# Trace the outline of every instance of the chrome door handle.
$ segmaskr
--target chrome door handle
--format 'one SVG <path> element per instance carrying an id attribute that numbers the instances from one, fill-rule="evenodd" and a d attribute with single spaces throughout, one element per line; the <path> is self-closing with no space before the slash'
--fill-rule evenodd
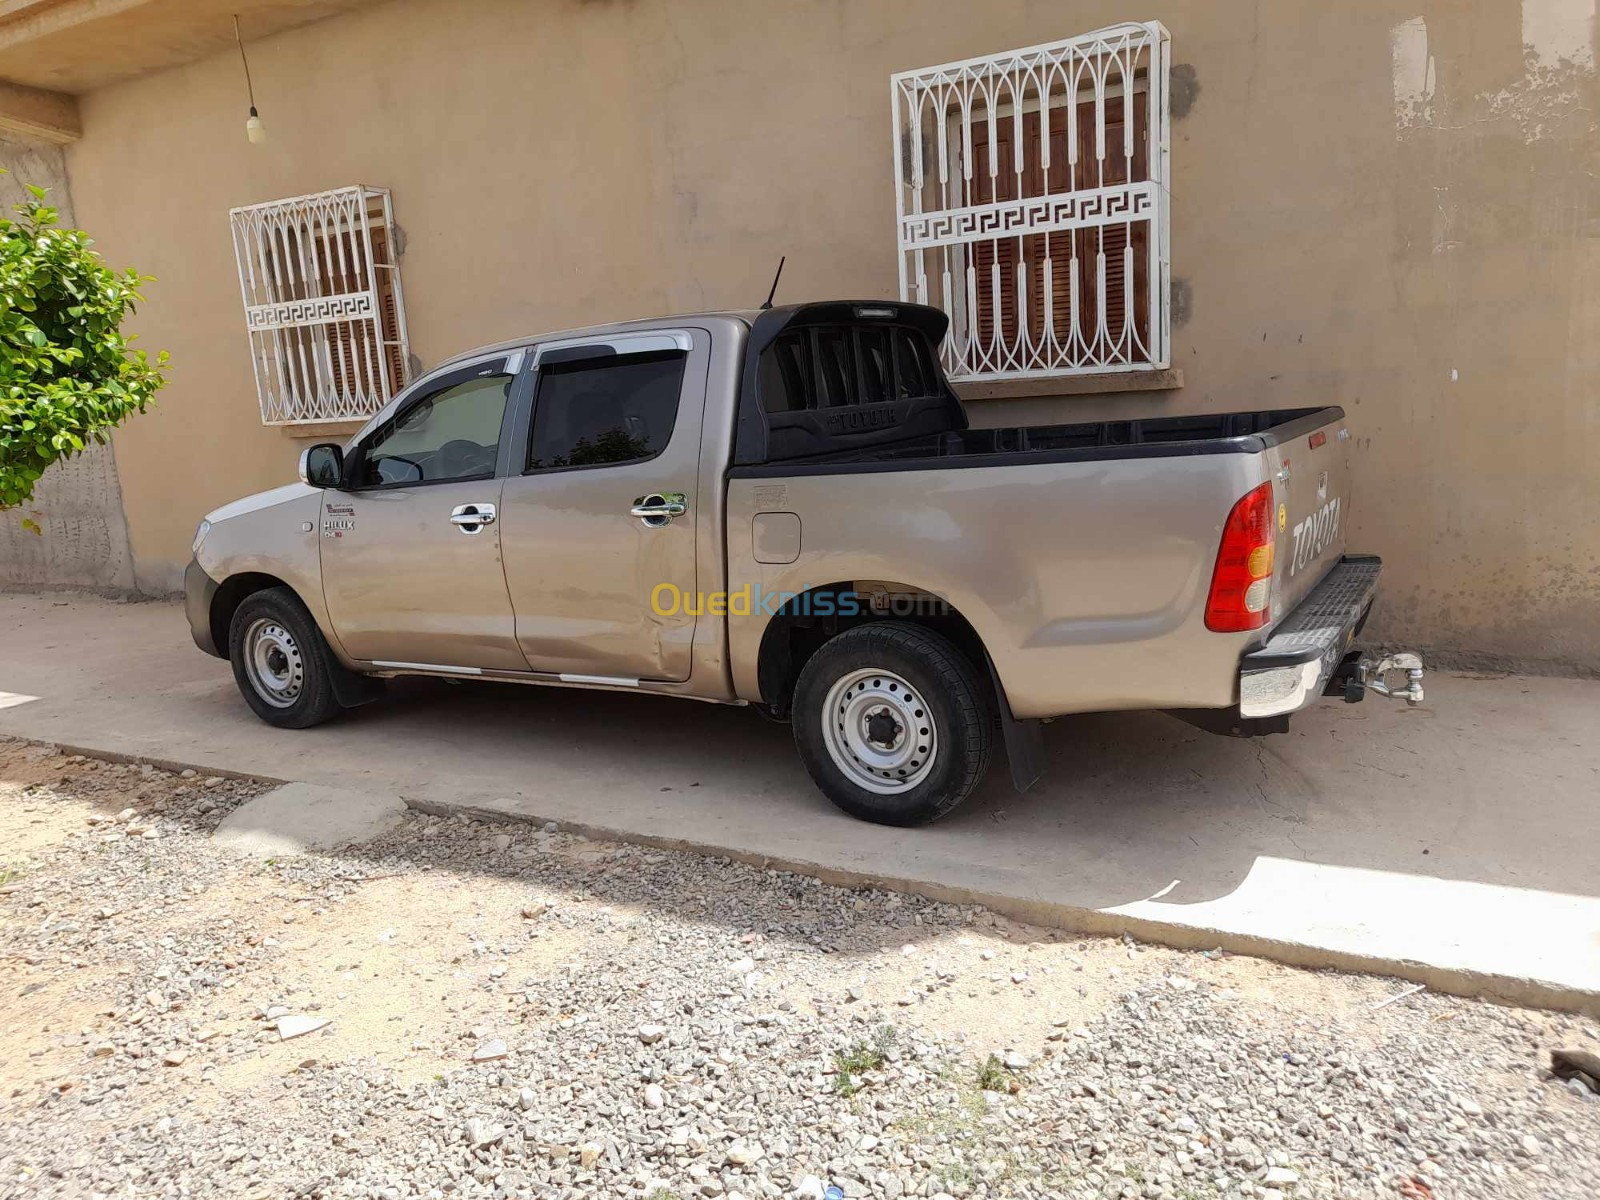
<path id="1" fill-rule="evenodd" d="M 680 493 L 657 493 L 636 499 L 630 509 L 630 515 L 641 519 L 642 523 L 648 527 L 657 528 L 662 527 L 674 518 L 684 515 L 687 511 L 686 497 Z"/>
<path id="2" fill-rule="evenodd" d="M 460 529 L 463 534 L 472 535 L 479 533 L 482 528 L 496 521 L 496 505 L 489 503 L 459 505 L 453 509 L 449 519 L 450 523 Z"/>

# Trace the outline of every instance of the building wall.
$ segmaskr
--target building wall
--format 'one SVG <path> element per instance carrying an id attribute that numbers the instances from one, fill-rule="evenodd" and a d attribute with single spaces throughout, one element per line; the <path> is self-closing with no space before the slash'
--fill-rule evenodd
<path id="1" fill-rule="evenodd" d="M 1173 134 L 1174 362 L 1186 379 L 1178 392 L 973 403 L 978 423 L 1341 402 L 1356 434 L 1353 545 L 1390 561 L 1374 634 L 1471 657 L 1600 670 L 1600 475 L 1592 459 L 1600 413 L 1600 198 L 1593 0 L 1163 0 L 1138 10 L 1100 0 L 808 0 L 746 6 L 719 0 L 396 0 L 258 42 L 251 57 L 268 144 L 246 144 L 239 62 L 228 54 L 90 94 L 81 102 L 86 136 L 67 152 L 79 215 L 111 259 L 159 276 L 138 324 L 148 347 L 173 351 L 172 382 L 156 413 L 133 422 L 116 439 L 138 582 L 155 591 L 177 583 L 196 519 L 215 503 L 289 479 L 298 443 L 259 424 L 228 229 L 229 206 L 360 182 L 389 187 L 408 243 L 403 269 L 413 349 L 426 363 L 479 342 L 578 323 L 759 302 L 780 254 L 788 254 L 782 297 L 893 296 L 897 284 L 888 77 L 893 71 L 1065 37 L 1126 18 L 1160 18 L 1172 30 L 1176 73 Z"/>
<path id="2" fill-rule="evenodd" d="M 132 560 L 112 445 L 94 446 L 49 468 L 35 486 L 33 501 L 24 512 L 0 512 L 0 587 L 74 586 L 125 591 L 134 587 Z M 57 145 L 0 139 L 0 210 L 10 215 L 12 206 L 30 198 L 24 187 L 29 184 L 49 188 L 48 202 L 61 209 L 62 223 L 71 226 L 74 217 L 63 152 Z M 24 515 L 34 520 L 41 532 L 36 534 L 21 525 Z"/>

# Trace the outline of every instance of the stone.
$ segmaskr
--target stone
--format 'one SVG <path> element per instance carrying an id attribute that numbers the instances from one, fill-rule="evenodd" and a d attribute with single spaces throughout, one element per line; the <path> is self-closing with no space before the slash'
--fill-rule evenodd
<path id="1" fill-rule="evenodd" d="M 311 1033 L 326 1027 L 330 1022 L 329 1018 L 300 1014 L 291 1014 L 278 1018 L 276 1025 L 280 1040 L 285 1041 Z"/>
<path id="2" fill-rule="evenodd" d="M 823 1200 L 825 1193 L 825 1186 L 819 1177 L 809 1174 L 802 1177 L 792 1193 L 792 1200 Z"/>
<path id="3" fill-rule="evenodd" d="M 643 1095 L 644 1104 L 647 1109 L 658 1110 L 664 1108 L 666 1101 L 666 1095 L 663 1089 L 656 1083 L 646 1084 Z"/>
<path id="4" fill-rule="evenodd" d="M 509 1052 L 506 1045 L 501 1039 L 491 1039 L 480 1044 L 474 1051 L 471 1057 L 474 1062 L 490 1061 L 505 1058 Z"/>
<path id="5" fill-rule="evenodd" d="M 1542 1152 L 1542 1146 L 1538 1139 L 1532 1134 L 1524 1134 L 1518 1140 L 1518 1145 L 1521 1153 L 1530 1157 L 1539 1156 Z"/>
<path id="6" fill-rule="evenodd" d="M 638 1027 L 637 1032 L 640 1041 L 646 1045 L 653 1045 L 661 1041 L 666 1035 L 666 1028 L 657 1024 L 643 1024 Z"/>
<path id="7" fill-rule="evenodd" d="M 754 1163 L 764 1157 L 764 1150 L 759 1142 L 746 1142 L 742 1140 L 736 1140 L 730 1147 L 727 1153 L 727 1160 L 731 1163 L 742 1166 Z"/>
<path id="8" fill-rule="evenodd" d="M 163 1061 L 165 1065 L 172 1067 L 181 1066 L 188 1056 L 188 1052 L 181 1048 L 176 1048 L 168 1052 L 164 1057 Z"/>
<path id="9" fill-rule="evenodd" d="M 287 858 L 315 850 L 328 850 L 372 840 L 401 823 L 408 810 L 400 797 L 388 793 L 364 792 L 303 783 L 290 783 L 262 794 L 229 813 L 211 836 L 214 843 L 238 854 L 259 858 Z"/>
<path id="10" fill-rule="evenodd" d="M 1003 1056 L 1002 1063 L 1008 1070 L 1019 1071 L 1028 1068 L 1032 1062 L 1030 1057 L 1018 1051 L 1009 1051 Z"/>
<path id="11" fill-rule="evenodd" d="M 481 1118 L 471 1118 L 463 1125 L 463 1133 L 470 1146 L 474 1148 L 497 1143 L 505 1137 L 506 1129 L 502 1126 Z"/>
<path id="12" fill-rule="evenodd" d="M 606 1150 L 602 1144 L 595 1142 L 588 1142 L 580 1146 L 578 1155 L 580 1164 L 585 1169 L 592 1168 Z"/>
<path id="13" fill-rule="evenodd" d="M 1298 1172 L 1283 1166 L 1271 1166 L 1267 1170 L 1263 1178 L 1264 1183 L 1271 1186 L 1283 1185 L 1288 1186 L 1296 1184 L 1300 1178 Z"/>
<path id="14" fill-rule="evenodd" d="M 521 1087 L 518 1092 L 518 1107 L 523 1111 L 531 1111 L 536 1105 L 538 1101 L 538 1095 L 531 1087 Z"/>

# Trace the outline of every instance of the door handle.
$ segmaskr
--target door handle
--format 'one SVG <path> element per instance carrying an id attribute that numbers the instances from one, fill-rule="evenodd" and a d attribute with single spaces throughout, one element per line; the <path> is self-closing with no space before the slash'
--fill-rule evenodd
<path id="1" fill-rule="evenodd" d="M 474 535 L 496 520 L 496 505 L 489 503 L 459 505 L 453 509 L 449 519 L 450 523 L 459 528 L 463 534 Z"/>
<path id="2" fill-rule="evenodd" d="M 630 509 L 630 515 L 639 518 L 645 526 L 655 528 L 663 527 L 674 518 L 684 515 L 687 511 L 686 497 L 681 493 L 657 493 L 636 499 Z"/>

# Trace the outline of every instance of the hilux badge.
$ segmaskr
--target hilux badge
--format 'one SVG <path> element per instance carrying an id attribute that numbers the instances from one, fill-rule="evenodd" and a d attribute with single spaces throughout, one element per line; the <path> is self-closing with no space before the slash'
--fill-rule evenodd
<path id="1" fill-rule="evenodd" d="M 345 533 L 353 531 L 355 527 L 352 505 L 337 505 L 329 503 L 326 507 L 323 523 L 323 537 L 341 539 Z"/>

